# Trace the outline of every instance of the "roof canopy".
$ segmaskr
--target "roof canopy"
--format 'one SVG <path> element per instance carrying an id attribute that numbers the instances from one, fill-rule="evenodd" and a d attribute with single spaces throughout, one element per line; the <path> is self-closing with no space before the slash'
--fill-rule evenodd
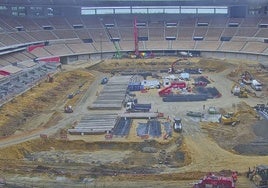
<path id="1" fill-rule="evenodd" d="M 223 6 L 234 5 L 241 5 L 256 4 L 260 5 L 268 3 L 268 0 L 169 0 L 165 1 L 161 0 L 0 0 L 0 5 L 24 5 L 22 6 L 31 5 L 46 5 L 69 6 L 105 6 L 109 7 L 114 6 L 174 6 L 188 6 L 186 5 L 193 6 L 211 6 L 215 5 L 219 6 L 219 5 Z"/>

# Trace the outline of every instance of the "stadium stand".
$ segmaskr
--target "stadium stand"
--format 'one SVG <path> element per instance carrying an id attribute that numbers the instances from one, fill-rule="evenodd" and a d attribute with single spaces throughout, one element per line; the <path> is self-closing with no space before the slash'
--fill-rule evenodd
<path id="1" fill-rule="evenodd" d="M 173 37 L 177 38 L 177 34 L 178 36 L 177 32 L 178 34 L 177 27 L 165 27 L 164 33 L 165 31 L 165 37 Z"/>
<path id="2" fill-rule="evenodd" d="M 252 17 L 248 17 L 250 18 L 243 19 L 243 21 L 240 26 L 243 27 L 257 27 L 259 24 L 261 20 L 261 18 L 257 17 L 258 18 Z"/>
<path id="3" fill-rule="evenodd" d="M 101 19 L 97 16 L 89 16 L 91 17 L 87 16 L 82 16 L 81 19 L 82 22 L 86 28 L 101 28 L 102 26 L 100 20 Z"/>
<path id="4" fill-rule="evenodd" d="M 211 18 L 210 25 L 212 27 L 222 27 L 220 28 L 224 27 L 222 28 L 226 27 L 227 23 L 229 19 L 230 18 L 224 17 L 220 17 L 216 16 L 216 17 Z"/>
<path id="5" fill-rule="evenodd" d="M 196 41 L 195 50 L 216 51 L 220 45 L 222 43 L 219 41 Z"/>
<path id="6" fill-rule="evenodd" d="M 21 31 L 14 33 L 10 33 L 9 36 L 13 38 L 17 41 L 20 41 L 18 42 L 23 44 L 24 43 L 35 42 L 36 40 L 28 34 L 27 33 L 23 31 Z"/>
<path id="7" fill-rule="evenodd" d="M 28 32 L 30 36 L 31 35 L 34 39 L 35 37 L 36 41 L 45 41 L 58 39 L 56 35 L 50 31 L 42 30 L 38 31 L 34 31 Z"/>
<path id="8" fill-rule="evenodd" d="M 208 30 L 207 27 L 196 27 L 194 31 L 193 37 L 194 36 L 201 37 L 205 38 L 206 35 Z"/>
<path id="9" fill-rule="evenodd" d="M 64 29 L 60 30 L 55 30 L 51 31 L 55 34 L 53 35 L 56 35 L 58 39 L 67 39 L 78 38 L 78 37 L 74 31 L 70 29 Z"/>
<path id="10" fill-rule="evenodd" d="M 178 40 L 185 40 L 183 41 L 187 40 L 191 40 L 193 39 L 194 33 L 195 28 L 193 27 L 179 27 L 178 32 Z"/>
<path id="11" fill-rule="evenodd" d="M 182 49 L 189 50 L 194 49 L 195 45 L 195 41 L 191 40 L 187 41 L 174 41 L 173 46 L 174 49 Z"/>
<path id="12" fill-rule="evenodd" d="M 107 42 L 110 41 L 109 38 L 106 33 L 104 28 L 97 28 L 93 29 L 88 29 L 88 30 L 90 34 L 91 37 L 92 35 L 92 39 L 96 42 L 103 41 Z"/>
<path id="13" fill-rule="evenodd" d="M 60 56 L 69 55 L 73 54 L 71 50 L 64 44 L 55 44 L 53 45 L 46 46 L 43 48 L 47 51 L 48 51 L 49 54 L 52 54 L 52 56 Z"/>
<path id="14" fill-rule="evenodd" d="M 67 22 L 65 17 L 53 16 L 55 17 L 49 18 L 48 19 L 48 23 L 49 21 L 50 25 L 53 25 L 55 29 L 70 29 L 73 27 Z"/>
<path id="15" fill-rule="evenodd" d="M 3 33 L 1 34 L 0 35 L 0 39 L 1 43 L 5 46 L 9 46 L 21 43 L 15 39 L 8 34 L 7 33 Z"/>
<path id="16" fill-rule="evenodd" d="M 78 0 L 67 1 L 77 12 L 72 12 L 67 17 L 68 12 L 60 7 L 66 4 L 66 0 L 55 0 L 47 1 L 46 5 L 42 5 L 42 1 L 38 0 L 0 0 L 0 3 L 16 5 L 30 6 L 32 1 L 43 6 L 55 8 L 55 15 L 42 15 L 35 17 L 35 15 L 26 16 L 27 10 L 24 15 L 19 15 L 20 11 L 16 16 L 9 15 L 1 16 L 0 21 L 0 69 L 10 71 L 12 80 L 16 82 L 18 89 L 15 93 L 21 92 L 30 86 L 24 83 L 34 83 L 44 77 L 51 70 L 55 71 L 55 67 L 50 68 L 46 65 L 35 63 L 38 59 L 43 57 L 47 58 L 55 56 L 68 56 L 77 57 L 76 55 L 85 54 L 91 58 L 88 54 L 101 53 L 109 52 L 109 57 L 118 50 L 130 51 L 134 51 L 134 17 L 137 21 L 139 47 L 139 51 L 148 51 L 155 50 L 159 51 L 170 50 L 181 50 L 193 51 L 235 53 L 257 54 L 268 55 L 268 20 L 267 15 L 249 15 L 243 16 L 237 15 L 233 16 L 230 10 L 225 14 L 211 14 L 182 12 L 177 14 L 155 13 L 149 13 L 150 9 L 143 9 L 148 13 L 115 14 L 117 15 L 106 14 L 102 12 L 98 15 L 81 15 L 81 10 L 76 9 L 86 1 Z M 33 72 L 27 72 L 28 76 L 17 75 L 29 69 Z M 101 8 L 105 11 L 109 9 L 110 3 Z M 10 76 L 10 75 L 0 75 L 0 80 L 2 80 Z M 40 47 L 28 49 L 32 45 L 40 45 Z M 0 100 L 6 99 L 10 96 L 4 98 L 1 93 Z M 8 88 L 11 86 L 7 83 L 3 88 Z M 119 41 L 112 43 L 111 38 Z M 95 6 L 100 6 L 99 1 Z M 232 5 L 236 2 L 228 2 Z M 21 79 L 23 82 L 17 81 Z M 169 11 L 168 8 L 164 11 Z"/>
<path id="17" fill-rule="evenodd" d="M 164 30 L 163 26 L 161 27 L 149 27 L 149 33 L 148 37 L 149 35 L 149 40 L 152 41 L 163 41 L 164 37 Z"/>
<path id="18" fill-rule="evenodd" d="M 258 32 L 256 33 L 255 37 L 266 38 L 268 38 L 268 28 L 260 28 Z"/>
<path id="19" fill-rule="evenodd" d="M 245 46 L 246 42 L 237 42 L 229 41 L 227 42 L 222 42 L 222 43 L 218 50 L 223 51 L 238 52 Z"/>
<path id="20" fill-rule="evenodd" d="M 241 49 L 241 51 L 255 53 L 261 53 L 267 48 L 267 44 L 260 42 L 247 42 L 245 46 Z"/>
<path id="21" fill-rule="evenodd" d="M 132 32 L 128 32 L 133 28 L 125 27 L 119 27 L 119 32 L 122 40 L 125 41 L 133 40 L 134 36 Z"/>
<path id="22" fill-rule="evenodd" d="M 222 36 L 227 37 L 233 37 L 237 31 L 237 28 L 227 27 L 225 27 L 223 31 Z"/>
<path id="23" fill-rule="evenodd" d="M 70 49 L 72 53 L 77 54 L 89 53 L 93 53 L 97 52 L 95 48 L 91 44 L 85 43 L 80 43 L 76 44 L 66 44 L 66 46 Z"/>
<path id="24" fill-rule="evenodd" d="M 222 34 L 222 32 L 224 28 L 210 27 L 209 27 L 206 34 L 205 40 L 213 40 L 218 41 L 220 38 Z"/>
<path id="25" fill-rule="evenodd" d="M 235 34 L 235 36 L 246 37 L 252 37 L 257 33 L 258 29 L 259 28 L 253 27 L 242 27 L 238 28 Z"/>
<path id="26" fill-rule="evenodd" d="M 37 57 L 47 57 L 52 56 L 52 54 L 48 52 L 45 48 L 41 47 L 37 48 L 35 48 L 32 52 L 31 50 L 31 54 L 32 54 Z"/>
<path id="27" fill-rule="evenodd" d="M 197 22 L 197 20 L 194 16 L 194 18 L 189 18 L 185 17 L 187 18 L 181 18 L 179 21 L 179 26 L 184 27 L 195 27 Z"/>

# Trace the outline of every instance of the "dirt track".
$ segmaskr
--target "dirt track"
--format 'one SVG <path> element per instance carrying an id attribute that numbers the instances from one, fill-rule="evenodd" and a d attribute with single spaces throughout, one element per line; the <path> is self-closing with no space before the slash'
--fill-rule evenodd
<path id="1" fill-rule="evenodd" d="M 252 127 L 248 124 L 247 125 L 239 124 L 237 128 L 229 127 L 223 127 L 210 125 L 208 126 L 200 126 L 199 122 L 194 121 L 185 115 L 186 111 L 191 110 L 202 111 L 204 102 L 187 103 L 183 102 L 179 103 L 162 103 L 159 99 L 157 91 L 151 91 L 146 94 L 137 94 L 140 102 L 152 102 L 154 110 L 158 110 L 171 118 L 179 115 L 183 120 L 184 127 L 183 136 L 183 143 L 182 147 L 185 149 L 186 157 L 190 160 L 190 164 L 180 168 L 175 168 L 161 167 L 162 174 L 171 173 L 183 173 L 187 172 L 197 174 L 198 171 L 207 172 L 213 171 L 214 172 L 224 170 L 236 170 L 240 172 L 245 172 L 249 166 L 254 166 L 261 163 L 268 164 L 268 156 L 245 156 L 236 154 L 232 149 L 231 146 L 239 144 L 245 144 L 247 140 L 241 141 L 241 137 L 248 137 L 251 141 L 257 136 L 250 132 Z M 104 75 L 94 72 L 96 78 L 89 89 L 85 92 L 84 96 L 80 99 L 75 108 L 73 114 L 63 114 L 62 120 L 58 121 L 56 125 L 49 128 L 34 131 L 28 134 L 9 138 L 9 139 L 1 141 L 1 148 L 38 138 L 40 134 L 45 134 L 52 135 L 62 128 L 78 120 L 83 114 L 88 113 L 87 106 L 93 101 L 96 96 L 96 88 L 98 88 L 99 80 Z M 232 96 L 229 89 L 232 83 L 227 77 L 227 74 L 233 70 L 233 66 L 228 68 L 229 67 L 222 68 L 223 71 L 219 73 L 213 73 L 207 72 L 206 74 L 212 82 L 212 85 L 216 85 L 218 90 L 222 93 L 222 97 L 214 100 L 210 100 L 205 102 L 206 107 L 213 106 L 225 109 L 231 109 L 238 104 L 243 101 L 252 106 L 263 101 L 263 99 L 256 98 L 240 99 Z M 111 181 L 113 186 L 116 182 L 125 185 L 122 181 L 127 177 L 121 176 L 112 178 L 109 176 L 94 180 L 95 185 L 101 185 L 101 182 Z M 189 181 L 173 182 L 172 184 L 172 178 L 166 178 L 170 186 L 179 185 L 182 187 L 189 187 Z M 220 141 L 214 138 L 211 132 L 213 130 L 217 133 L 213 135 L 219 136 L 229 134 L 229 140 L 223 140 L 221 144 L 216 141 Z M 128 182 L 129 185 L 136 187 L 135 182 L 142 182 L 147 177 L 140 177 L 134 180 L 133 183 Z M 149 186 L 153 184 L 150 180 L 155 181 L 153 177 L 148 177 L 148 181 L 143 183 Z M 249 187 L 249 184 L 245 184 L 246 180 L 238 187 Z M 177 150 L 172 145 L 169 150 Z M 72 151 L 72 149 L 66 146 L 66 150 Z M 90 136 L 89 139 L 82 138 L 89 141 L 93 139 Z M 192 175 L 188 175 L 195 179 L 197 178 Z M 250 117 L 251 120 L 254 121 L 254 117 Z M 160 178 L 163 183 L 165 179 Z M 102 184 L 107 186 L 106 182 Z M 247 129 L 243 128 L 244 125 Z M 178 137 L 179 135 L 174 136 Z"/>

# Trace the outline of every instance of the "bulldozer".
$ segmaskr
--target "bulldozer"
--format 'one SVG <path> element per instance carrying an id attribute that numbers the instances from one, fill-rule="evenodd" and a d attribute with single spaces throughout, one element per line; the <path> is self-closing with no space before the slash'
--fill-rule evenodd
<path id="1" fill-rule="evenodd" d="M 258 166 L 252 171 L 249 170 L 248 174 L 248 178 L 259 188 L 268 188 L 268 165 L 260 165 Z"/>
<path id="2" fill-rule="evenodd" d="M 224 125 L 230 125 L 234 126 L 238 124 L 240 121 L 239 117 L 238 119 L 239 113 L 228 112 L 227 114 L 220 115 L 222 116 L 219 118 L 219 122 L 223 124 Z"/>

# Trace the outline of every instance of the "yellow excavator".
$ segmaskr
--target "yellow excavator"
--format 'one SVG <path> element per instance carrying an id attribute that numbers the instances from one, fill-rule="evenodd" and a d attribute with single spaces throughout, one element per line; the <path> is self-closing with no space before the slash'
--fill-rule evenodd
<path id="1" fill-rule="evenodd" d="M 238 124 L 240 121 L 240 120 L 238 116 L 239 116 L 239 113 L 228 112 L 227 114 L 220 115 L 222 116 L 219 118 L 219 122 L 223 124 L 224 125 L 230 125 L 234 126 Z"/>

